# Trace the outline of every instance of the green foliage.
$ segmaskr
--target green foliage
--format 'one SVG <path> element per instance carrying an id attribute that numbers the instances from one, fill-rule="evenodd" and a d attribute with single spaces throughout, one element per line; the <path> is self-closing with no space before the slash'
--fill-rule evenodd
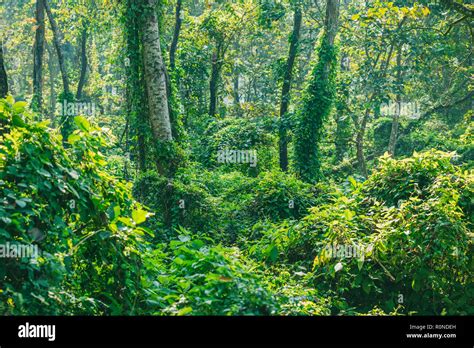
<path id="1" fill-rule="evenodd" d="M 82 117 L 75 117 L 77 129 L 69 136 L 67 149 L 62 146 L 61 137 L 48 130 L 46 123 L 33 123 L 31 114 L 25 110 L 23 102 L 14 103 L 12 98 L 0 101 L 0 118 L 5 125 L 0 130 L 0 244 L 19 244 L 38 247 L 39 255 L 35 258 L 9 258 L 2 261 L 0 269 L 0 298 L 4 314 L 131 313 L 140 294 L 139 284 L 140 254 L 144 246 L 140 241 L 145 231 L 135 225 L 141 222 L 133 218 L 139 212 L 144 212 L 131 198 L 129 186 L 100 169 L 107 163 L 100 151 L 106 145 L 99 130 Z"/>
<path id="2" fill-rule="evenodd" d="M 246 246 L 251 257 L 281 269 L 289 266 L 314 271 L 305 274 L 305 288 L 315 287 L 319 291 L 318 296 L 333 299 L 329 305 L 331 313 L 352 314 L 369 311 L 376 307 L 385 313 L 454 314 L 472 314 L 472 301 L 474 296 L 470 274 L 472 265 L 472 198 L 474 186 L 474 175 L 451 164 L 452 154 L 433 151 L 416 155 L 412 158 L 398 161 L 388 157 L 382 159 L 379 168 L 362 184 L 350 178 L 350 191 L 345 194 L 337 192 L 325 198 L 324 202 L 310 209 L 310 213 L 298 222 L 285 221 L 280 223 L 260 222 L 254 225 L 251 237 Z"/>
<path id="3" fill-rule="evenodd" d="M 298 219 L 305 215 L 309 207 L 316 205 L 318 201 L 324 193 L 321 186 L 317 188 L 299 180 L 295 176 L 278 171 L 273 171 L 260 175 L 253 191 L 253 196 L 248 208 L 251 215 L 258 219 L 269 219 L 274 221 L 287 218 Z"/>
<path id="4" fill-rule="evenodd" d="M 198 154 L 198 160 L 206 166 L 211 167 L 218 165 L 233 170 L 239 169 L 245 172 L 254 173 L 271 167 L 274 160 L 274 151 L 272 147 L 275 143 L 275 139 L 271 132 L 273 125 L 267 120 L 263 118 L 247 119 L 242 118 L 238 119 L 231 119 L 219 120 L 211 122 L 205 131 L 204 136 L 200 145 L 200 151 Z M 257 168 L 250 167 L 249 164 L 233 163 L 221 164 L 217 162 L 219 150 L 257 150 Z"/>
<path id="5" fill-rule="evenodd" d="M 377 153 L 381 154 L 387 151 L 389 143 L 393 119 L 386 117 L 377 119 L 374 125 L 374 131 L 373 129 L 374 137 L 374 149 Z"/>
<path id="6" fill-rule="evenodd" d="M 455 151 L 460 156 L 455 159 L 457 163 L 463 164 L 471 169 L 474 157 L 474 146 L 472 140 L 472 132 L 474 128 L 473 111 L 469 111 L 464 116 L 464 121 L 454 126 L 447 125 L 437 120 L 433 120 L 425 125 L 425 127 L 418 127 L 410 133 L 403 136 L 397 141 L 397 154 L 408 156 L 417 151 L 422 151 L 425 149 L 435 149 L 447 152 Z M 433 129 L 437 129 L 436 133 Z"/>
<path id="7" fill-rule="evenodd" d="M 332 289 L 342 295 L 349 304 L 366 310 L 375 305 L 387 311 L 392 311 L 400 304 L 408 311 L 414 311 L 421 314 L 472 314 L 473 293 L 470 272 L 472 261 L 472 224 L 471 220 L 472 205 L 471 199 L 473 192 L 473 173 L 463 172 L 449 163 L 451 155 L 438 152 L 427 152 L 399 162 L 389 158 L 382 159 L 380 167 L 363 185 L 355 184 L 354 192 L 347 197 L 342 196 L 332 204 L 313 209 L 306 219 L 314 237 L 313 243 L 319 251 L 314 261 L 314 281 L 323 288 Z M 350 246 L 358 252 L 350 257 L 342 254 L 327 252 L 333 246 Z"/>
<path id="8" fill-rule="evenodd" d="M 68 136 L 72 133 L 74 126 L 74 121 L 73 117 L 69 116 L 66 110 L 62 110 L 62 115 L 60 121 L 60 125 L 61 133 L 64 139 L 66 140 Z M 75 99 L 74 96 L 71 92 L 67 93 L 63 92 L 58 96 L 58 101 L 62 106 L 64 102 L 68 103 L 72 103 Z"/>
<path id="9" fill-rule="evenodd" d="M 267 315 L 276 313 L 277 307 L 277 302 L 265 284 L 262 284 L 263 275 L 258 271 L 257 265 L 243 257 L 237 248 L 225 248 L 219 245 L 210 245 L 208 240 L 197 239 L 186 235 L 180 235 L 178 240 L 172 240 L 165 249 L 155 251 L 146 262 L 150 278 L 146 280 L 144 285 L 148 292 L 147 307 L 147 313 L 171 315 Z"/>
<path id="10" fill-rule="evenodd" d="M 149 171 L 140 175 L 134 183 L 133 192 L 135 197 L 141 202 L 152 209 L 156 212 L 156 217 L 149 220 L 153 227 L 157 228 L 163 226 L 169 229 L 175 228 L 179 226 L 202 232 L 211 230 L 215 228 L 214 222 L 217 218 L 217 210 L 216 201 L 208 192 L 204 186 L 185 173 L 177 173 L 174 179 L 169 179 L 162 176 L 153 171 Z M 154 239 L 162 240 L 164 236 L 157 233 Z"/>
<path id="11" fill-rule="evenodd" d="M 277 21 L 285 15 L 286 11 L 284 5 L 280 2 L 265 0 L 261 0 L 259 5 L 258 12 L 258 22 L 262 27 L 267 28 L 271 28 L 273 22 Z"/>
<path id="12" fill-rule="evenodd" d="M 450 162 L 454 155 L 453 153 L 445 153 L 438 151 L 431 151 L 423 153 L 415 153 L 412 157 L 397 161 L 385 156 L 380 158 L 380 168 L 371 175 L 364 185 L 364 193 L 379 200 L 388 206 L 397 206 L 401 200 L 406 200 L 412 196 L 415 196 L 421 199 L 427 198 L 429 188 L 438 180 L 440 175 L 452 175 L 460 171 Z"/>

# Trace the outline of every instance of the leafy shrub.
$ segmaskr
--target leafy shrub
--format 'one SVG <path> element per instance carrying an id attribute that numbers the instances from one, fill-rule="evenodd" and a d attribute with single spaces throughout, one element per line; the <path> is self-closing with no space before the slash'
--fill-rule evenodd
<path id="1" fill-rule="evenodd" d="M 199 161 L 207 167 L 212 167 L 219 166 L 230 171 L 238 170 L 253 175 L 265 169 L 271 168 L 275 163 L 275 154 L 274 149 L 275 139 L 271 132 L 273 125 L 267 121 L 262 119 L 232 118 L 215 121 L 210 123 L 204 134 L 203 140 L 198 149 L 197 154 Z M 249 164 L 233 163 L 219 164 L 217 161 L 218 151 L 227 149 L 232 150 L 257 150 L 257 166 L 252 168 Z"/>
<path id="2" fill-rule="evenodd" d="M 376 305 L 388 312 L 393 311 L 400 304 L 407 310 L 423 314 L 472 314 L 472 302 L 474 295 L 470 273 L 472 262 L 472 242 L 471 223 L 465 213 L 473 208 L 465 206 L 473 203 L 461 197 L 472 197 L 473 176 L 450 164 L 450 154 L 433 151 L 416 155 L 412 158 L 398 161 L 384 157 L 379 168 L 362 186 L 354 182 L 355 190 L 349 197 L 342 197 L 333 204 L 312 209 L 311 213 L 305 220 L 311 223 L 304 229 L 314 231 L 314 244 L 319 251 L 314 261 L 314 280 L 321 289 L 337 291 L 351 305 L 367 310 Z M 329 247 L 343 245 L 357 246 L 358 254 L 352 257 L 326 251 Z"/>
<path id="3" fill-rule="evenodd" d="M 208 240 L 199 239 L 184 235 L 180 235 L 178 240 L 173 240 L 162 250 L 156 250 L 152 256 L 146 261 L 149 277 L 145 282 L 148 294 L 147 305 L 150 307 L 146 311 L 155 314 L 182 315 L 267 315 L 275 313 L 277 309 L 277 301 L 263 283 L 263 278 L 257 269 L 255 264 L 244 258 L 237 248 L 226 248 L 219 245 L 215 246 L 210 245 Z"/>
<path id="4" fill-rule="evenodd" d="M 156 212 L 155 220 L 150 220 L 154 227 L 159 227 L 163 226 L 170 229 L 180 226 L 191 229 L 194 231 L 205 231 L 212 230 L 216 227 L 214 221 L 218 219 L 217 204 L 216 199 L 210 195 L 205 186 L 187 173 L 177 173 L 176 177 L 172 180 L 162 176 L 153 171 L 142 173 L 135 181 L 133 191 L 136 198 L 141 202 L 152 209 Z M 159 239 L 164 236 L 156 235 L 155 237 Z"/>
<path id="5" fill-rule="evenodd" d="M 299 221 L 285 221 L 277 223 L 261 221 L 253 226 L 252 240 L 246 244 L 249 255 L 276 267 L 313 267 L 312 279 L 313 285 L 319 292 L 319 297 L 334 298 L 329 305 L 332 313 L 354 314 L 371 311 L 376 307 L 386 313 L 415 312 L 422 314 L 472 314 L 472 301 L 474 297 L 470 269 L 472 262 L 472 216 L 473 175 L 449 163 L 452 154 L 433 152 L 417 154 L 412 158 L 397 161 L 389 158 L 382 158 L 380 167 L 362 184 L 350 178 L 351 190 L 346 193 L 335 191 L 327 202 L 310 208 L 310 213 Z"/>
<path id="6" fill-rule="evenodd" d="M 334 302 L 331 297 L 321 297 L 317 289 L 311 286 L 308 276 L 306 267 L 290 267 L 280 265 L 273 267 L 268 270 L 268 282 L 271 288 L 278 300 L 280 308 L 279 315 L 331 315 L 331 308 Z"/>
<path id="7" fill-rule="evenodd" d="M 446 175 L 453 174 L 456 170 L 454 165 L 450 161 L 454 154 L 445 153 L 438 151 L 432 151 L 423 153 L 414 153 L 413 157 L 398 161 L 391 160 L 387 157 L 381 157 L 381 165 L 379 169 L 370 176 L 364 186 L 363 192 L 383 202 L 389 206 L 397 205 L 399 201 L 408 199 L 410 196 L 415 195 L 421 198 L 426 198 L 427 189 L 433 184 L 440 174 Z"/>
<path id="8" fill-rule="evenodd" d="M 18 244 L 38 246 L 41 254 L 35 258 L 10 258 L 2 260 L 0 268 L 0 301 L 2 314 L 132 313 L 136 301 L 141 295 L 139 286 L 140 253 L 144 246 L 140 240 L 145 231 L 135 225 L 145 220 L 147 214 L 131 199 L 130 187 L 101 169 L 106 163 L 100 151 L 105 145 L 99 130 L 82 117 L 75 118 L 76 130 L 69 136 L 67 147 L 63 147 L 60 136 L 48 130 L 46 122 L 36 123 L 32 121 L 32 115 L 26 111 L 24 102 L 15 103 L 11 97 L 0 101 L 0 119 L 4 125 L 0 129 L 0 244 Z"/>
<path id="9" fill-rule="evenodd" d="M 458 156 L 452 159 L 457 164 L 461 164 L 466 167 L 472 169 L 472 165 L 474 156 L 474 145 L 472 141 L 472 135 L 474 127 L 474 121 L 473 119 L 474 111 L 471 110 L 464 115 L 464 121 L 454 125 L 448 125 L 438 120 L 432 120 L 424 127 L 416 128 L 407 134 L 402 134 L 397 142 L 397 146 L 396 153 L 399 155 L 410 156 L 416 151 L 425 151 L 428 149 L 435 149 L 446 152 L 456 152 Z M 433 128 L 438 131 L 433 132 Z"/>
<path id="10" fill-rule="evenodd" d="M 384 153 L 388 148 L 391 131 L 393 119 L 388 117 L 381 117 L 376 120 L 373 131 L 374 135 L 374 149 L 376 153 Z M 402 129 L 399 130 L 402 131 Z"/>
<path id="11" fill-rule="evenodd" d="M 254 190 L 253 197 L 249 205 L 249 212 L 256 218 L 267 218 L 274 221 L 288 218 L 297 219 L 306 214 L 308 208 L 315 205 L 325 197 L 327 189 L 321 184 L 315 186 L 302 182 L 292 175 L 284 173 L 280 171 L 272 171 L 259 176 L 256 186 Z"/>

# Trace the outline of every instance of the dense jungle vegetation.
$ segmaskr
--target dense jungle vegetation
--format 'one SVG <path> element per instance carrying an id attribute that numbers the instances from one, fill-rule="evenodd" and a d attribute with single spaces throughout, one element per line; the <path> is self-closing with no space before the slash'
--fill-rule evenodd
<path id="1" fill-rule="evenodd" d="M 465 0 L 215 0 L 3 0 L 0 9 L 0 254 L 0 314 L 7 315 L 432 315 L 474 314 L 473 258 L 474 188 L 473 98 L 474 94 L 474 5 Z M 31 257 L 4 253 L 14 245 L 35 246 L 40 252 Z"/>

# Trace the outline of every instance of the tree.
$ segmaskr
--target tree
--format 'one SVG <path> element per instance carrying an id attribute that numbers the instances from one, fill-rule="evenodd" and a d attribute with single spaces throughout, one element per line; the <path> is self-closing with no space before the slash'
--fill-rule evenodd
<path id="1" fill-rule="evenodd" d="M 142 36 L 143 54 L 144 78 L 147 95 L 148 112 L 151 129 L 155 144 L 158 147 L 167 148 L 167 143 L 171 143 L 173 139 L 172 134 L 169 111 L 166 81 L 166 68 L 163 61 L 160 43 L 160 35 L 156 8 L 157 4 L 156 0 L 146 0 L 142 9 Z M 167 163 L 160 163 L 157 160 L 157 167 L 159 172 L 163 174 L 167 172 L 166 167 Z"/>
<path id="2" fill-rule="evenodd" d="M 0 40 L 0 98 L 4 98 L 8 93 L 9 90 L 8 85 L 8 80 L 4 62 L 3 53 L 3 41 L 1 37 Z"/>
<path id="3" fill-rule="evenodd" d="M 295 148 L 296 170 L 302 179 L 309 182 L 316 181 L 321 177 L 321 173 L 320 169 L 321 163 L 320 152 L 319 148 L 325 121 L 330 113 L 335 93 L 335 87 L 336 67 L 337 59 L 336 48 L 334 43 L 337 31 L 340 0 L 327 0 L 327 5 L 326 12 L 324 33 L 318 48 L 318 61 L 315 65 L 310 74 L 308 84 L 304 92 L 303 100 L 300 112 L 298 116 L 298 123 L 295 135 Z"/>
<path id="4" fill-rule="evenodd" d="M 125 27 L 127 50 L 127 111 L 127 124 L 130 126 L 125 131 L 131 130 L 132 136 L 137 139 L 138 168 L 142 172 L 146 171 L 147 163 L 146 136 L 149 129 L 148 124 L 148 119 L 146 113 L 146 91 L 144 87 L 143 74 L 143 67 L 141 53 L 140 33 L 139 20 L 139 8 L 136 4 L 135 0 L 127 0 L 125 4 Z"/>
<path id="5" fill-rule="evenodd" d="M 399 122 L 401 112 L 402 104 L 402 48 L 399 46 L 397 54 L 397 87 L 398 90 L 396 94 L 396 112 L 393 117 L 388 149 L 389 154 L 393 156 L 395 155 L 395 150 L 397 139 L 398 134 Z"/>
<path id="6" fill-rule="evenodd" d="M 350 60 L 347 54 L 342 55 L 340 72 L 338 75 L 337 85 L 336 110 L 336 121 L 335 148 L 335 153 L 334 162 L 339 163 L 343 160 L 349 149 L 349 142 L 352 136 L 350 112 L 350 84 L 351 80 L 350 71 Z"/>
<path id="7" fill-rule="evenodd" d="M 48 0 L 43 0 L 44 4 L 44 10 L 45 8 L 50 23 L 51 29 L 53 33 L 53 41 L 56 51 L 59 65 L 62 79 L 63 83 L 63 91 L 66 96 L 71 95 L 70 89 L 70 85 L 66 67 L 62 47 L 61 38 L 61 34 L 51 11 L 50 4 L 49 6 Z"/>
<path id="8" fill-rule="evenodd" d="M 287 146 L 288 142 L 287 135 L 287 122 L 286 117 L 290 100 L 290 93 L 293 71 L 293 67 L 297 53 L 302 17 L 301 8 L 297 5 L 294 10 L 293 29 L 290 41 L 290 45 L 288 57 L 286 64 L 285 73 L 282 87 L 280 109 L 280 118 L 279 143 L 280 167 L 282 171 L 287 171 L 288 167 L 288 151 Z"/>
<path id="9" fill-rule="evenodd" d="M 170 48 L 169 56 L 170 64 L 170 69 L 173 71 L 175 68 L 175 58 L 178 42 L 181 26 L 182 22 L 181 13 L 182 0 L 177 0 L 176 4 L 175 15 L 175 23 L 172 42 Z"/>
<path id="10" fill-rule="evenodd" d="M 77 89 L 76 96 L 77 101 L 82 99 L 83 90 L 86 80 L 88 66 L 87 53 L 87 29 L 88 23 L 84 19 L 83 24 L 83 28 L 81 34 L 81 67 L 80 76 Z"/>
<path id="11" fill-rule="evenodd" d="M 42 71 L 44 46 L 45 28 L 45 23 L 44 4 L 43 0 L 36 0 L 35 19 L 36 25 L 35 38 L 33 52 L 34 61 L 33 66 L 33 91 L 32 106 L 33 110 L 40 111 L 40 113 L 42 109 L 43 97 L 43 80 Z"/>
<path id="12" fill-rule="evenodd" d="M 226 53 L 229 47 L 235 40 L 239 41 L 241 34 L 245 27 L 244 23 L 252 18 L 256 9 L 243 2 L 242 6 L 232 5 L 220 5 L 217 9 L 213 9 L 205 15 L 201 28 L 207 32 L 212 47 L 211 58 L 211 69 L 209 83 L 209 103 L 208 114 L 213 117 L 217 112 L 219 85 L 221 81 L 221 74 L 224 66 Z"/>
<path id="13" fill-rule="evenodd" d="M 60 71 L 63 83 L 63 92 L 60 99 L 62 105 L 62 101 L 73 102 L 74 97 L 70 91 L 70 84 L 62 48 L 61 38 L 61 34 L 52 13 L 48 0 L 43 0 L 44 4 L 44 8 L 47 14 L 53 34 L 53 42 L 56 50 L 58 61 Z M 72 131 L 73 125 L 73 121 L 72 117 L 69 117 L 66 110 L 62 110 L 61 119 L 61 132 L 63 136 L 63 140 L 66 142 L 68 137 Z"/>

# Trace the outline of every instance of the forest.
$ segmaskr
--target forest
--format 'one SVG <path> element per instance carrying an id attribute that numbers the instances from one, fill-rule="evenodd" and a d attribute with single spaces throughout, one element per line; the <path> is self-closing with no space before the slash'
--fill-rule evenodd
<path id="1" fill-rule="evenodd" d="M 307 316 L 345 316 L 474 315 L 473 259 L 474 189 L 474 6 L 470 0 L 2 0 L 0 8 L 0 315 Z"/>

